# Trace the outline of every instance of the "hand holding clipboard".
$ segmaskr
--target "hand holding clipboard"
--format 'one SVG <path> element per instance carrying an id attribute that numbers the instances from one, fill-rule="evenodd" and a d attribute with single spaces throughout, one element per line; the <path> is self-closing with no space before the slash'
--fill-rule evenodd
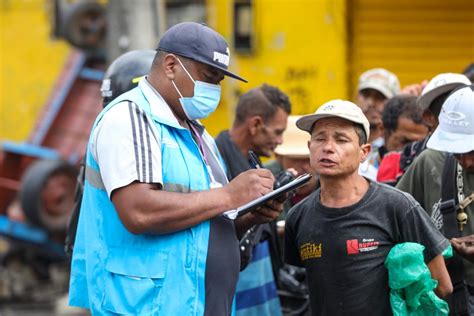
<path id="1" fill-rule="evenodd" d="M 285 185 L 253 200 L 235 209 L 225 212 L 223 215 L 233 220 L 249 212 L 253 211 L 267 203 L 273 200 L 277 200 L 282 197 L 287 193 L 292 191 L 307 183 L 311 179 L 312 175 L 310 174 L 305 174 L 298 177 L 292 181 Z M 249 151 L 249 157 L 250 163 L 254 169 L 260 169 L 260 164 L 258 159 L 255 154 L 251 151 Z"/>
<path id="2" fill-rule="evenodd" d="M 298 177 L 292 181 L 285 185 L 281 187 L 250 202 L 237 208 L 237 218 L 262 206 L 268 202 L 279 198 L 285 194 L 294 190 L 304 185 L 311 179 L 312 175 L 307 173 Z"/>

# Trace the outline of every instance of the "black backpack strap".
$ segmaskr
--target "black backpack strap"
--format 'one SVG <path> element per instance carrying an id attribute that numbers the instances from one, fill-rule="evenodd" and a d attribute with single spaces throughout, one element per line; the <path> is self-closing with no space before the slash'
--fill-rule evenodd
<path id="1" fill-rule="evenodd" d="M 441 199 L 440 210 L 443 217 L 443 233 L 445 237 L 449 239 L 455 237 L 459 237 L 459 233 L 458 224 L 456 218 L 456 214 L 458 201 L 457 200 L 456 175 L 457 163 L 455 158 L 451 153 L 446 157 L 444 165 L 441 182 Z"/>
<path id="2" fill-rule="evenodd" d="M 456 218 L 458 201 L 457 196 L 456 178 L 457 166 L 457 161 L 453 155 L 449 154 L 446 158 L 443 169 L 441 181 L 441 202 L 440 209 L 443 219 L 443 233 L 445 237 L 449 239 L 455 237 L 459 237 L 460 235 Z M 447 298 L 450 308 L 450 315 L 468 315 L 466 295 L 466 286 L 464 282 L 464 268 L 462 258 L 455 253 L 453 257 L 447 261 L 447 268 L 453 284 L 454 290 L 452 294 Z"/>
<path id="3" fill-rule="evenodd" d="M 85 178 L 85 158 L 84 156 L 82 160 L 81 160 L 79 172 L 77 177 L 75 195 L 75 201 L 68 224 L 66 235 L 65 246 L 65 252 L 70 259 L 72 256 L 75 240 L 77 229 L 83 193 Z"/>

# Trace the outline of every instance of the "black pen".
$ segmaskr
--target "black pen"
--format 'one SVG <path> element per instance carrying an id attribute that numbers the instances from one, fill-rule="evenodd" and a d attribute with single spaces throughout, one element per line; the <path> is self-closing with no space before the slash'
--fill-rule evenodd
<path id="1" fill-rule="evenodd" d="M 256 169 L 260 169 L 261 168 L 258 157 L 257 158 L 256 154 L 251 150 L 248 151 L 249 158 L 252 168 Z"/>

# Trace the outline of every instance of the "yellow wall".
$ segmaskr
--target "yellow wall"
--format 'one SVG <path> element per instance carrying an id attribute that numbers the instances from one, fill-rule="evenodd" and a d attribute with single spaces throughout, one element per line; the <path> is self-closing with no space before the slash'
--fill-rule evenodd
<path id="1" fill-rule="evenodd" d="M 255 48 L 251 54 L 240 54 L 233 49 L 232 37 L 234 0 L 207 0 L 207 23 L 227 38 L 231 51 L 231 69 L 249 80 L 248 85 L 228 78 L 223 83 L 222 100 L 217 112 L 204 122 L 213 136 L 231 125 L 238 95 L 265 82 L 279 87 L 291 97 L 294 115 L 313 112 L 317 106 L 332 98 L 352 98 L 358 74 L 366 69 L 378 66 L 386 67 L 399 75 L 402 85 L 427 79 L 440 72 L 459 72 L 473 59 L 474 53 L 474 0 L 402 0 L 396 1 L 366 0 L 254 0 Z M 25 140 L 36 122 L 39 112 L 50 94 L 70 49 L 65 42 L 51 39 L 49 33 L 50 27 L 47 14 L 47 0 L 0 0 L 0 139 Z"/>
<path id="2" fill-rule="evenodd" d="M 305 114 L 314 112 L 317 106 L 332 98 L 343 98 L 347 96 L 346 31 L 346 9 L 345 0 L 253 0 L 256 41 L 254 50 L 250 55 L 239 54 L 233 48 L 231 35 L 233 24 L 232 0 L 208 0 L 208 24 L 222 34 L 231 44 L 231 64 L 229 68 L 249 80 L 247 84 L 228 78 L 224 80 L 222 101 L 217 111 L 210 120 L 203 121 L 211 134 L 216 135 L 221 129 L 229 127 L 233 119 L 235 107 L 238 95 L 264 83 L 275 85 L 288 94 L 293 105 L 293 114 Z"/>
<path id="3" fill-rule="evenodd" d="M 352 96 L 356 92 L 358 76 L 364 71 L 374 67 L 383 67 L 393 72 L 399 77 L 402 87 L 412 83 L 418 83 L 425 79 L 429 80 L 437 74 L 445 72 L 462 72 L 466 66 L 474 61 L 474 0 L 401 0 L 393 1 L 371 0 L 354 0 L 349 2 L 351 15 L 349 48 L 351 64 Z"/>
<path id="4" fill-rule="evenodd" d="M 49 95 L 66 59 L 69 49 L 67 44 L 50 38 L 50 27 L 47 12 L 47 0 L 2 0 L 0 4 L 0 67 L 1 71 L 0 80 L 0 139 L 10 139 L 18 141 L 25 140 L 34 126 L 38 115 Z"/>

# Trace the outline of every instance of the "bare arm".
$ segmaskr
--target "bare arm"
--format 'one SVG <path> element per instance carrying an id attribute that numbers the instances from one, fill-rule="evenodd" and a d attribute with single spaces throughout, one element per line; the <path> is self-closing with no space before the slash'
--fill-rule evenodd
<path id="1" fill-rule="evenodd" d="M 450 277 L 447 270 L 443 256 L 440 254 L 435 257 L 428 263 L 428 267 L 431 273 L 432 278 L 438 281 L 438 284 L 435 290 L 435 292 L 440 298 L 444 298 L 453 292 L 453 288 Z"/>
<path id="2" fill-rule="evenodd" d="M 164 234 L 186 229 L 244 204 L 271 191 L 274 179 L 270 171 L 263 169 L 254 169 L 242 173 L 227 185 L 221 188 L 190 193 L 181 193 L 169 192 L 158 189 L 156 185 L 135 182 L 131 184 L 113 191 L 111 198 L 121 220 L 126 228 L 134 234 L 151 233 Z"/>

